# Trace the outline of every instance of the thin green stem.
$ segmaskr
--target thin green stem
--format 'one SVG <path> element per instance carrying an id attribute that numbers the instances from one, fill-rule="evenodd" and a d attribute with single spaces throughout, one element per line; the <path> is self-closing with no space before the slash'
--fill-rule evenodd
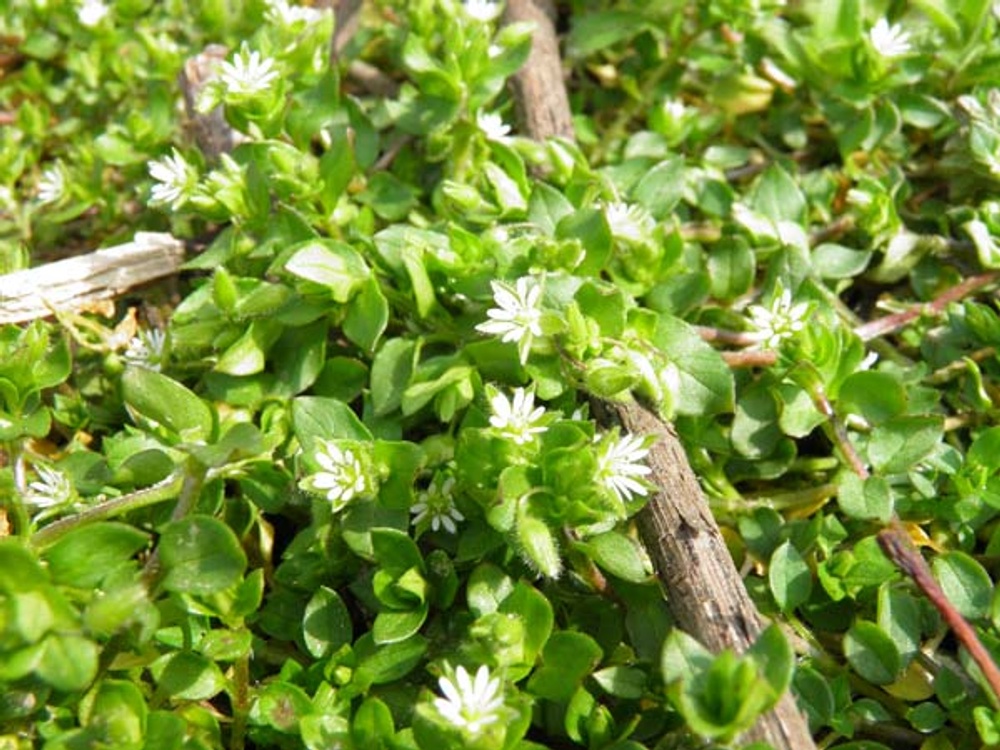
<path id="1" fill-rule="evenodd" d="M 249 702 L 249 655 L 243 655 L 234 662 L 233 683 L 233 713 L 230 740 L 230 750 L 244 750 Z"/>
<path id="2" fill-rule="evenodd" d="M 27 537 L 30 530 L 30 519 L 23 501 L 22 491 L 26 485 L 24 474 L 24 468 L 23 455 L 19 443 L 14 441 L 6 444 L 5 450 L 14 474 L 15 494 L 10 499 L 8 505 L 13 515 L 15 534 L 22 537 Z"/>
<path id="3" fill-rule="evenodd" d="M 162 502 L 176 497 L 182 486 L 182 472 L 176 471 L 163 480 L 149 487 L 100 503 L 73 516 L 62 519 L 42 528 L 32 536 L 31 543 L 37 548 L 47 547 L 72 530 L 88 524 L 118 516 L 127 512 Z"/>

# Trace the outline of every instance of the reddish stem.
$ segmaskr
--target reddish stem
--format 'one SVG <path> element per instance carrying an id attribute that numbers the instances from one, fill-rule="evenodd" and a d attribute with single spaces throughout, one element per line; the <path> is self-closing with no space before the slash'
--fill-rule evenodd
<path id="1" fill-rule="evenodd" d="M 970 624 L 951 603 L 933 576 L 925 560 L 910 542 L 907 534 L 896 522 L 893 526 L 883 529 L 878 535 L 879 544 L 889 559 L 914 581 L 936 608 L 979 667 L 996 699 L 1000 702 L 1000 670 Z"/>
<path id="2" fill-rule="evenodd" d="M 865 342 L 897 331 L 923 315 L 938 315 L 944 312 L 948 305 L 964 298 L 977 290 L 995 283 L 1000 276 L 1000 272 L 994 271 L 969 278 L 945 291 L 929 303 L 914 306 L 902 312 L 889 315 L 866 323 L 858 327 L 855 332 Z"/>

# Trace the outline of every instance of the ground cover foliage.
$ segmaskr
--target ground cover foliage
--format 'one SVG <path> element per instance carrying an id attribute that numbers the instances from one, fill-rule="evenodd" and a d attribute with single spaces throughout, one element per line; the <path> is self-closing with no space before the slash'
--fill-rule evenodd
<path id="1" fill-rule="evenodd" d="M 531 28 L 503 25 L 491 2 L 372 2 L 331 66 L 332 14 L 285 3 L 14 0 L 0 21 L 0 263 L 6 271 L 128 240 L 138 230 L 170 231 L 196 248 L 177 284 L 124 299 L 114 320 L 82 313 L 0 330 L 0 495 L 0 748 L 642 748 L 739 746 L 739 735 L 787 689 L 793 691 L 822 747 L 959 749 L 1000 743 L 998 700 L 924 595 L 882 553 L 875 535 L 897 517 L 955 608 L 972 623 L 990 654 L 1000 651 L 1000 607 L 994 594 L 1000 510 L 996 275 L 1000 260 L 1000 100 L 996 10 L 989 2 L 563 2 L 559 11 L 577 141 L 522 138 L 505 81 L 526 61 Z M 668 608 L 631 524 L 650 491 L 646 440 L 595 424 L 588 398 L 626 399 L 635 394 L 676 425 L 759 610 L 776 621 L 747 655 L 713 655 L 671 626 Z M 226 66 L 199 106 L 222 106 L 240 141 L 230 153 L 204 153 L 185 124 L 177 78 L 184 61 L 213 42 L 227 45 Z"/>

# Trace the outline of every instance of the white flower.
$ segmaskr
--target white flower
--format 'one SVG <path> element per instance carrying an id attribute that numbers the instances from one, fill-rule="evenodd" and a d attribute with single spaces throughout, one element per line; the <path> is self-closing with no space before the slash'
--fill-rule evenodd
<path id="1" fill-rule="evenodd" d="M 537 281 L 530 277 L 520 277 L 512 288 L 504 282 L 491 281 L 496 307 L 486 311 L 489 320 L 476 326 L 476 330 L 489 334 L 500 335 L 503 342 L 517 342 L 521 364 L 526 363 L 533 337 L 543 334 L 540 326 L 541 312 L 539 306 L 542 290 Z"/>
<path id="2" fill-rule="evenodd" d="M 73 486 L 67 475 L 60 471 L 39 465 L 35 467 L 39 479 L 29 484 L 28 489 L 23 498 L 25 503 L 39 509 L 62 505 L 68 502 L 73 496 Z"/>
<path id="3" fill-rule="evenodd" d="M 65 176 L 61 165 L 57 163 L 53 166 L 43 171 L 37 187 L 37 196 L 40 203 L 45 204 L 56 203 L 65 195 Z"/>
<path id="4" fill-rule="evenodd" d="M 507 140 L 511 129 L 510 126 L 504 123 L 501 115 L 494 113 L 487 113 L 479 112 L 476 118 L 477 126 L 481 130 L 488 140 L 503 142 Z"/>
<path id="5" fill-rule="evenodd" d="M 351 449 L 342 448 L 332 441 L 320 441 L 321 445 L 315 456 L 316 462 L 324 469 L 307 477 L 301 485 L 304 489 L 325 495 L 331 502 L 335 511 L 341 509 L 352 499 L 369 492 L 368 480 L 361 462 Z"/>
<path id="6" fill-rule="evenodd" d="M 518 387 L 514 392 L 512 401 L 509 401 L 503 393 L 497 393 L 491 400 L 492 415 L 489 423 L 504 435 L 520 445 L 531 441 L 535 434 L 545 433 L 546 426 L 537 424 L 545 415 L 544 407 L 534 407 L 534 394 Z"/>
<path id="7" fill-rule="evenodd" d="M 502 4 L 493 0 L 464 0 L 463 5 L 463 9 L 468 16 L 483 23 L 487 23 L 496 19 L 502 11 Z"/>
<path id="8" fill-rule="evenodd" d="M 433 531 L 437 531 L 442 527 L 449 533 L 454 534 L 457 530 L 456 522 L 464 521 L 464 516 L 455 506 L 452 491 L 456 480 L 451 476 L 441 481 L 441 475 L 437 475 L 426 491 L 421 492 L 418 496 L 418 502 L 411 509 L 412 523 L 417 526 L 428 520 Z"/>
<path id="9" fill-rule="evenodd" d="M 652 217 L 641 207 L 627 204 L 623 202 L 607 203 L 604 208 L 605 216 L 612 233 L 615 237 L 637 242 L 642 241 L 652 231 L 654 224 Z"/>
<path id="10" fill-rule="evenodd" d="M 148 163 L 148 174 L 159 183 L 152 186 L 150 205 L 170 205 L 171 210 L 176 210 L 182 206 L 192 194 L 197 181 L 197 175 L 194 169 L 177 150 L 173 148 L 172 155 Z"/>
<path id="11" fill-rule="evenodd" d="M 491 43 L 488 48 L 488 56 L 491 60 L 500 56 L 504 53 L 505 49 L 502 45 L 495 43 Z"/>
<path id="12" fill-rule="evenodd" d="M 675 121 L 681 120 L 687 112 L 687 109 L 681 100 L 669 99 L 663 102 L 662 105 L 663 112 Z"/>
<path id="13" fill-rule="evenodd" d="M 872 27 L 869 33 L 869 39 L 876 52 L 884 58 L 891 59 L 905 55 L 910 51 L 911 47 L 909 40 L 910 35 L 898 24 L 890 25 L 886 19 L 882 18 Z"/>
<path id="14" fill-rule="evenodd" d="M 81 24 L 87 27 L 94 27 L 108 14 L 109 10 L 108 6 L 101 0 L 83 0 L 78 12 L 78 18 Z"/>
<path id="15" fill-rule="evenodd" d="M 804 329 L 811 305 L 806 302 L 793 304 L 791 291 L 779 287 L 770 307 L 759 305 L 751 305 L 748 309 L 752 325 L 756 330 L 752 335 L 767 348 L 774 349 L 785 339 Z"/>
<path id="16" fill-rule="evenodd" d="M 310 24 L 320 22 L 326 13 L 327 9 L 298 6 L 289 3 L 284 0 L 267 0 L 268 9 L 265 17 L 269 22 L 288 27 L 292 27 L 299 23 Z"/>
<path id="17" fill-rule="evenodd" d="M 475 737 L 486 727 L 500 720 L 500 710 L 504 705 L 501 682 L 498 678 L 491 678 L 488 668 L 483 665 L 477 670 L 474 681 L 463 667 L 459 666 L 455 671 L 454 681 L 446 677 L 439 678 L 439 687 L 445 698 L 434 698 L 434 705 L 438 712 L 454 726 L 466 730 Z"/>
<path id="18" fill-rule="evenodd" d="M 274 61 L 270 58 L 263 58 L 258 51 L 250 51 L 249 47 L 244 43 L 239 53 L 235 55 L 232 62 L 223 62 L 220 66 L 219 77 L 229 94 L 248 96 L 263 92 L 269 89 L 274 79 L 278 77 L 278 71 L 274 70 Z"/>
<path id="19" fill-rule="evenodd" d="M 129 364 L 160 372 L 162 366 L 166 337 L 163 331 L 154 328 L 141 331 L 129 341 L 128 346 L 124 354 L 124 358 Z"/>
<path id="20" fill-rule="evenodd" d="M 631 434 L 624 436 L 605 439 L 602 443 L 598 458 L 598 476 L 602 483 L 616 495 L 622 502 L 628 502 L 636 495 L 645 497 L 648 493 L 647 488 L 639 479 L 651 473 L 651 469 L 642 462 L 650 452 L 644 437 Z"/>

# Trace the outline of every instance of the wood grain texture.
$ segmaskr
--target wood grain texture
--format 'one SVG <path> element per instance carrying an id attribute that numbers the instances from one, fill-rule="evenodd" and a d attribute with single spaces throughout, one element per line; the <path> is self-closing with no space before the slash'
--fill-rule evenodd
<path id="1" fill-rule="evenodd" d="M 540 140 L 554 135 L 572 139 L 574 132 L 566 87 L 564 82 L 558 41 L 555 30 L 555 6 L 550 0 L 508 0 L 503 17 L 503 23 L 530 22 L 535 24 L 530 55 L 525 65 L 511 79 L 510 84 L 525 132 L 531 137 Z"/>
<path id="2" fill-rule="evenodd" d="M 78 310 L 103 300 L 113 299 L 131 288 L 178 272 L 184 260 L 185 245 L 170 234 L 138 232 L 133 242 L 104 249 L 0 277 L 0 324 L 24 322 L 52 315 L 54 311 Z"/>
<path id="3" fill-rule="evenodd" d="M 668 604 L 678 626 L 716 653 L 727 648 L 742 654 L 762 630 L 761 619 L 746 591 L 681 444 L 672 427 L 638 403 L 614 403 L 593 399 L 592 405 L 596 418 L 606 426 L 616 424 L 632 433 L 658 437 L 647 459 L 652 472 L 649 479 L 658 487 L 637 519 L 640 535 L 667 593 Z M 524 134 L 539 141 L 555 136 L 573 139 L 572 121 L 555 28 L 554 5 L 548 0 L 508 0 L 503 22 L 531 21 L 535 23 L 532 51 L 525 66 L 512 78 L 512 89 Z M 805 717 L 798 709 L 791 694 L 786 692 L 774 710 L 759 718 L 755 726 L 741 737 L 744 742 L 765 741 L 778 750 L 815 750 Z"/>
<path id="4" fill-rule="evenodd" d="M 741 654 L 752 644 L 762 629 L 761 619 L 744 586 L 680 441 L 672 427 L 638 403 L 611 403 L 594 399 L 592 405 L 595 416 L 606 425 L 619 425 L 630 433 L 656 436 L 656 441 L 646 459 L 652 471 L 650 478 L 657 488 L 637 518 L 640 536 L 667 591 L 668 604 L 677 626 L 697 639 L 714 653 L 729 649 Z M 778 750 L 809 750 L 815 747 L 806 721 L 787 691 L 774 710 L 759 719 L 756 725 L 742 736 L 745 741 L 766 741 Z"/>

